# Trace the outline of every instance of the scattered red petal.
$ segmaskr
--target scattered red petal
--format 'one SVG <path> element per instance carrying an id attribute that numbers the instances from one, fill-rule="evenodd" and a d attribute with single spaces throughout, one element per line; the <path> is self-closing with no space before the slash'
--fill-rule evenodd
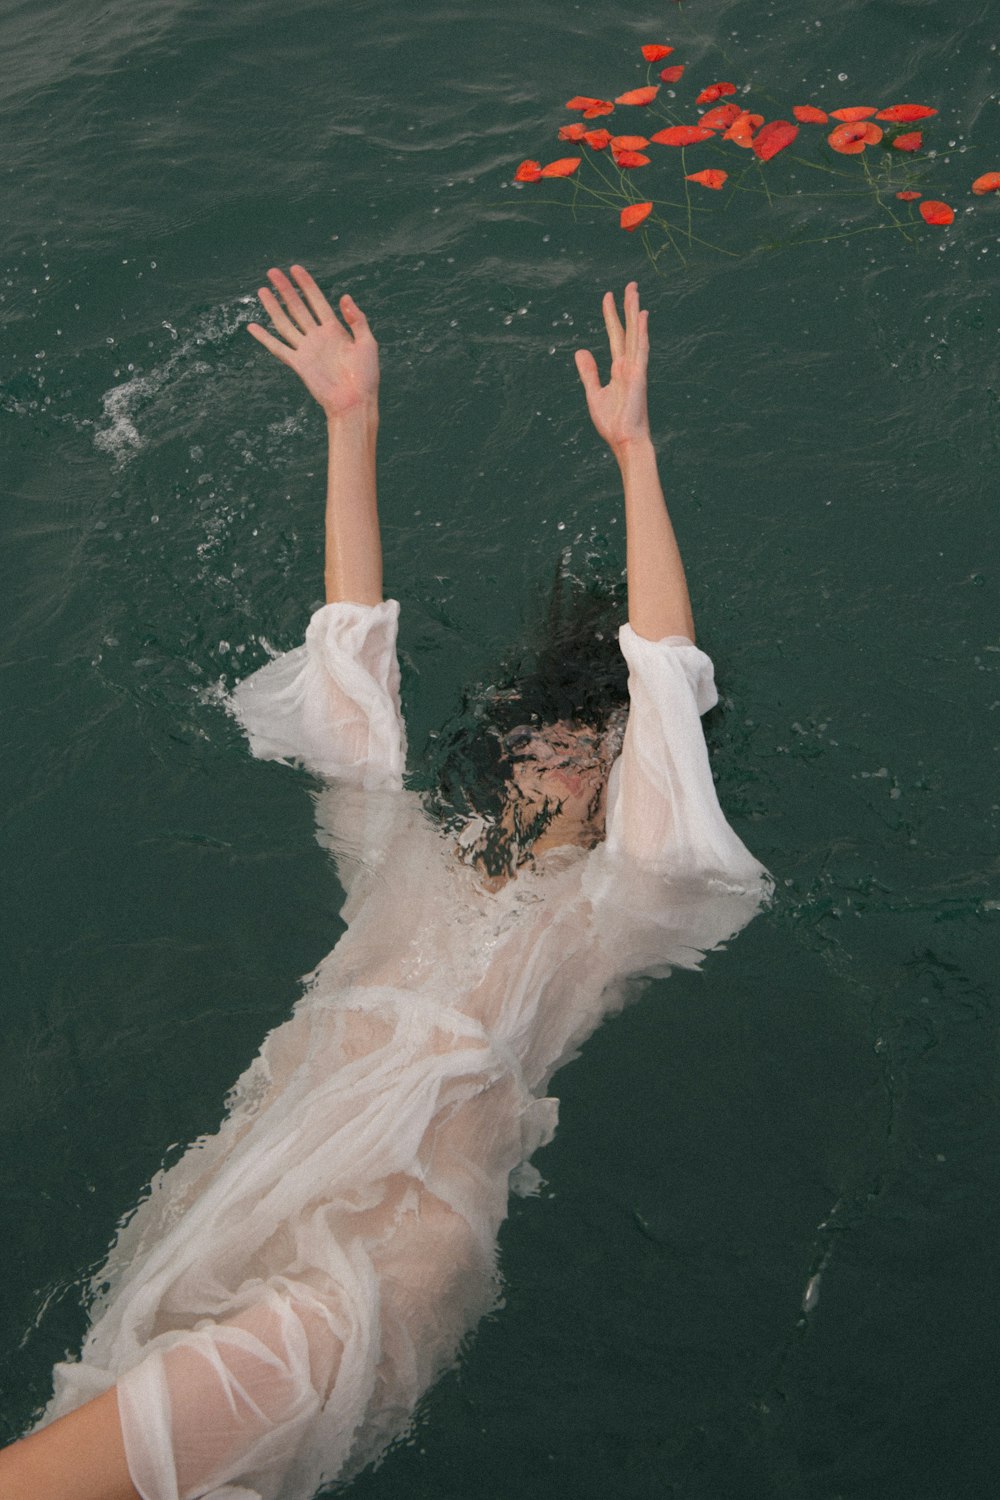
<path id="1" fill-rule="evenodd" d="M 650 201 L 630 205 L 622 209 L 620 216 L 620 227 L 632 233 L 649 215 L 654 204 Z"/>
<path id="2" fill-rule="evenodd" d="M 648 138 L 640 135 L 619 135 L 610 137 L 610 144 L 613 151 L 638 151 L 649 144 Z"/>
<path id="3" fill-rule="evenodd" d="M 798 134 L 799 126 L 784 120 L 775 120 L 767 123 L 761 127 L 753 141 L 752 148 L 759 160 L 766 162 L 793 142 Z"/>
<path id="4" fill-rule="evenodd" d="M 580 165 L 582 158 L 578 157 L 557 159 L 543 167 L 540 174 L 542 178 L 561 177 L 567 177 L 573 174 Z"/>
<path id="5" fill-rule="evenodd" d="M 639 106 L 651 104 L 659 91 L 659 85 L 650 85 L 628 91 L 615 99 L 615 104 Z"/>
<path id="6" fill-rule="evenodd" d="M 831 117 L 846 123 L 851 123 L 867 119 L 876 114 L 876 107 L 846 107 L 831 112 Z"/>
<path id="7" fill-rule="evenodd" d="M 658 61 L 672 53 L 675 49 L 670 46 L 659 44 L 648 44 L 642 46 L 641 50 L 643 55 L 647 62 L 652 63 Z"/>
<path id="8" fill-rule="evenodd" d="M 743 148 L 752 148 L 754 132 L 765 123 L 763 116 L 744 111 L 724 133 L 723 138 Z"/>
<path id="9" fill-rule="evenodd" d="M 912 152 L 920 150 L 923 143 L 923 135 L 921 131 L 914 131 L 897 136 L 891 143 L 893 148 L 901 151 Z"/>
<path id="10" fill-rule="evenodd" d="M 578 141 L 586 137 L 586 127 L 580 122 L 574 122 L 560 128 L 558 134 L 558 140 Z"/>
<path id="11" fill-rule="evenodd" d="M 926 222 L 931 225 L 947 225 L 953 222 L 955 215 L 954 210 L 944 202 L 937 200 L 926 200 L 920 204 L 919 211 Z"/>
<path id="12" fill-rule="evenodd" d="M 594 150 L 604 150 L 608 145 L 612 138 L 609 131 L 603 128 L 587 130 L 583 137 L 584 141 Z"/>
<path id="13" fill-rule="evenodd" d="M 1000 191 L 1000 171 L 990 171 L 977 178 L 972 184 L 972 192 L 980 197 L 989 193 Z"/>
<path id="14" fill-rule="evenodd" d="M 700 117 L 699 124 L 704 127 L 713 130 L 726 130 L 744 111 L 737 105 L 728 102 L 727 104 L 718 105 Z"/>
<path id="15" fill-rule="evenodd" d="M 713 137 L 714 132 L 701 126 L 680 125 L 666 128 L 658 132 L 651 137 L 651 141 L 658 144 L 670 146 L 687 146 Z"/>
<path id="16" fill-rule="evenodd" d="M 901 201 L 916 201 L 922 196 L 918 191 L 912 190 L 901 190 L 894 195 Z"/>
<path id="17" fill-rule="evenodd" d="M 621 168 L 635 168 L 650 164 L 650 158 L 641 152 L 631 150 L 617 151 L 611 150 L 616 165 Z"/>
<path id="18" fill-rule="evenodd" d="M 614 104 L 610 101 L 596 101 L 583 111 L 583 119 L 589 119 L 610 114 L 614 109 Z"/>
<path id="19" fill-rule="evenodd" d="M 828 123 L 829 117 L 826 112 L 812 105 L 793 106 L 793 113 L 796 119 L 803 123 Z"/>
<path id="20" fill-rule="evenodd" d="M 827 139 L 832 148 L 842 154 L 858 154 L 864 150 L 866 145 L 878 143 L 882 138 L 882 129 L 870 123 L 858 122 L 841 124 L 831 132 Z"/>
<path id="21" fill-rule="evenodd" d="M 541 167 L 539 162 L 527 158 L 519 164 L 513 179 L 518 182 L 530 182 L 537 181 L 541 176 Z"/>
<path id="22" fill-rule="evenodd" d="M 671 65 L 661 70 L 660 75 L 661 80 L 667 83 L 675 83 L 680 81 L 685 70 L 685 64 Z"/>
<path id="23" fill-rule="evenodd" d="M 695 100 L 695 104 L 713 104 L 719 99 L 736 93 L 736 85 L 726 82 L 719 82 L 704 88 Z"/>
<path id="24" fill-rule="evenodd" d="M 566 108 L 572 110 L 584 110 L 597 103 L 602 102 L 591 96 L 575 96 L 566 102 Z"/>
<path id="25" fill-rule="evenodd" d="M 710 189 L 721 190 L 728 178 L 728 173 L 718 169 L 706 169 L 692 174 L 687 174 L 686 180 L 698 183 Z"/>
<path id="26" fill-rule="evenodd" d="M 875 117 L 880 120 L 896 123 L 909 123 L 936 115 L 938 110 L 926 106 L 913 104 L 899 104 L 878 112 Z"/>

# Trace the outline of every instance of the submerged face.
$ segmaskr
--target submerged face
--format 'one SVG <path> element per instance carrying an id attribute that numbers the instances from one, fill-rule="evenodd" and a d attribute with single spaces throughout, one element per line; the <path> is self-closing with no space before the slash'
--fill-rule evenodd
<path id="1" fill-rule="evenodd" d="M 511 764 L 504 821 L 510 823 L 511 831 L 528 834 L 536 823 L 542 830 L 529 842 L 537 850 L 568 844 L 590 847 L 604 837 L 607 779 L 611 756 L 608 734 L 562 719 L 544 727 L 522 726 L 505 735 L 504 748 Z"/>

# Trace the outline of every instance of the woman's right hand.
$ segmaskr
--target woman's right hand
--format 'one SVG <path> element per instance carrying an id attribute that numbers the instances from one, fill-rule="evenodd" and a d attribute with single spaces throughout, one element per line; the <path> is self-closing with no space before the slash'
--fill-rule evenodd
<path id="1" fill-rule="evenodd" d="M 293 265 L 290 271 L 302 295 L 280 269 L 268 270 L 268 278 L 285 303 L 268 287 L 261 287 L 258 293 L 278 338 L 256 323 L 247 324 L 249 334 L 296 373 L 329 417 L 341 417 L 354 410 L 377 410 L 379 375 L 378 348 L 365 316 L 350 296 L 344 293 L 339 303 L 346 329 L 311 275 L 302 266 Z"/>
<path id="2" fill-rule="evenodd" d="M 621 324 L 613 294 L 609 291 L 603 298 L 602 309 L 609 340 L 611 363 L 609 383 L 602 387 L 594 357 L 588 350 L 577 350 L 575 357 L 576 365 L 584 386 L 589 411 L 597 431 L 618 456 L 636 441 L 648 441 L 650 437 L 647 406 L 648 312 L 640 309 L 637 284 L 633 281 L 626 286 L 624 297 L 625 326 Z"/>

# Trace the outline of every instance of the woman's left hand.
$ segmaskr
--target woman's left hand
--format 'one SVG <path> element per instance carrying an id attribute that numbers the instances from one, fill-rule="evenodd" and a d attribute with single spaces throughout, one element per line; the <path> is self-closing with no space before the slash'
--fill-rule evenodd
<path id="1" fill-rule="evenodd" d="M 634 441 L 650 439 L 647 405 L 648 312 L 640 309 L 637 284 L 633 281 L 626 286 L 624 297 L 625 326 L 621 323 L 612 292 L 605 293 L 602 308 L 611 352 L 611 368 L 609 384 L 601 385 L 594 356 L 588 350 L 578 350 L 574 358 L 584 387 L 589 411 L 597 431 L 619 457 Z"/>
<path id="2" fill-rule="evenodd" d="M 284 303 L 266 286 L 258 293 L 278 336 L 274 336 L 257 323 L 247 324 L 248 332 L 281 362 L 292 368 L 329 417 L 340 417 L 353 410 L 376 410 L 379 380 L 378 348 L 365 316 L 348 294 L 341 296 L 339 305 L 346 329 L 311 275 L 301 266 L 293 265 L 290 272 L 302 294 L 280 269 L 269 269 L 268 276 Z"/>

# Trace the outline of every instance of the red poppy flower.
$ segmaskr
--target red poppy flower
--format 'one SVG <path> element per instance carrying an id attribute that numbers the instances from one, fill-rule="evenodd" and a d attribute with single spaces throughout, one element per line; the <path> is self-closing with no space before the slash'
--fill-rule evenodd
<path id="1" fill-rule="evenodd" d="M 831 117 L 846 123 L 852 123 L 870 118 L 876 113 L 875 107 L 845 107 L 831 112 Z"/>
<path id="2" fill-rule="evenodd" d="M 671 65 L 660 71 L 660 77 L 663 82 L 670 83 L 675 83 L 680 81 L 685 70 L 686 65 L 682 64 Z"/>
<path id="3" fill-rule="evenodd" d="M 728 173 L 718 169 L 706 169 L 692 174 L 687 174 L 686 180 L 698 183 L 710 189 L 721 190 L 728 178 Z"/>
<path id="4" fill-rule="evenodd" d="M 744 111 L 740 115 L 724 133 L 722 139 L 730 141 L 743 148 L 750 148 L 753 143 L 753 136 L 755 131 L 764 124 L 763 116 Z"/>
<path id="5" fill-rule="evenodd" d="M 648 62 L 653 63 L 671 54 L 675 49 L 670 46 L 659 44 L 648 44 L 642 46 L 641 50 L 644 57 Z"/>
<path id="6" fill-rule="evenodd" d="M 798 121 L 805 123 L 827 123 L 829 119 L 828 113 L 812 105 L 793 106 L 793 114 Z"/>
<path id="7" fill-rule="evenodd" d="M 611 150 L 616 165 L 621 168 L 635 168 L 650 164 L 650 158 L 641 152 L 631 150 L 617 151 Z"/>
<path id="8" fill-rule="evenodd" d="M 679 125 L 665 128 L 652 136 L 651 141 L 658 144 L 681 147 L 693 144 L 712 138 L 715 132 L 701 126 Z"/>
<path id="9" fill-rule="evenodd" d="M 763 125 L 752 142 L 752 149 L 760 161 L 765 162 L 792 143 L 798 135 L 799 127 L 785 120 L 774 120 Z"/>
<path id="10" fill-rule="evenodd" d="M 713 130 L 726 130 L 744 111 L 737 105 L 730 103 L 716 106 L 700 117 L 699 124 L 704 127 Z"/>
<path id="11" fill-rule="evenodd" d="M 650 85 L 628 91 L 615 99 L 616 104 L 639 106 L 648 105 L 654 100 L 659 90 L 659 85 Z"/>
<path id="12" fill-rule="evenodd" d="M 891 143 L 893 148 L 901 151 L 912 152 L 920 150 L 923 143 L 923 135 L 921 131 L 914 131 L 897 136 Z"/>
<path id="13" fill-rule="evenodd" d="M 728 82 L 718 82 L 703 89 L 695 100 L 695 104 L 709 104 L 714 103 L 719 99 L 736 93 L 736 86 Z"/>
<path id="14" fill-rule="evenodd" d="M 944 202 L 937 200 L 926 200 L 920 204 L 919 211 L 921 215 L 928 224 L 938 226 L 948 225 L 953 222 L 955 215 L 954 210 Z"/>
<path id="15" fill-rule="evenodd" d="M 844 123 L 834 129 L 827 138 L 831 147 L 842 154 L 860 154 L 868 144 L 877 144 L 882 138 L 883 133 L 880 127 L 866 122 Z"/>
<path id="16" fill-rule="evenodd" d="M 613 112 L 614 106 L 612 102 L 587 96 L 575 96 L 567 102 L 565 108 L 582 111 L 584 118 L 591 118 Z"/>
<path id="17" fill-rule="evenodd" d="M 878 112 L 874 118 L 893 123 L 909 123 L 936 115 L 938 110 L 926 106 L 913 104 L 899 104 Z"/>
<path id="18" fill-rule="evenodd" d="M 540 176 L 544 178 L 561 177 L 567 177 L 573 174 L 578 168 L 583 158 L 577 157 L 556 159 L 541 169 Z"/>
<path id="19" fill-rule="evenodd" d="M 531 182 L 539 180 L 541 176 L 541 166 L 539 162 L 527 158 L 519 164 L 513 179 L 518 182 Z"/>
<path id="20" fill-rule="evenodd" d="M 632 204 L 622 209 L 620 216 L 620 227 L 630 232 L 634 231 L 649 215 L 653 208 L 653 203 L 651 201 L 640 203 Z"/>
<path id="21" fill-rule="evenodd" d="M 583 138 L 590 147 L 595 150 L 603 150 L 608 146 L 611 139 L 610 131 L 602 128 L 585 131 Z"/>
<path id="22" fill-rule="evenodd" d="M 894 195 L 901 201 L 916 201 L 922 196 L 918 191 L 912 190 L 901 190 Z"/>
<path id="23" fill-rule="evenodd" d="M 612 151 L 638 151 L 649 144 L 648 138 L 640 135 L 619 135 L 610 137 L 610 143 Z"/>
<path id="24" fill-rule="evenodd" d="M 586 134 L 586 127 L 580 122 L 574 122 L 560 128 L 558 134 L 558 140 L 578 141 L 584 138 Z"/>
<path id="25" fill-rule="evenodd" d="M 980 197 L 989 193 L 1000 191 L 1000 171 L 990 171 L 977 178 L 972 184 L 972 192 Z"/>

